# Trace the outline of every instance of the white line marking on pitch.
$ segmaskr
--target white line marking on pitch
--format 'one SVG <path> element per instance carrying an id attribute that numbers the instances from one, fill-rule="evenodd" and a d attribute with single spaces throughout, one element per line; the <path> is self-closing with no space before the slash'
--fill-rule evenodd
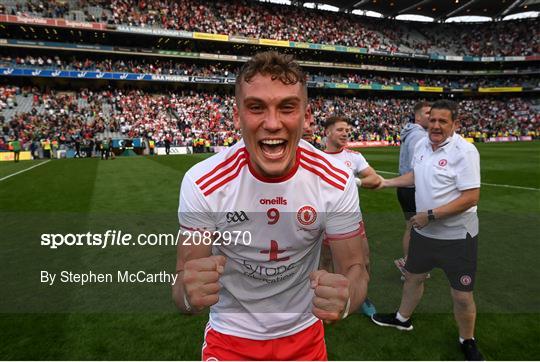
<path id="1" fill-rule="evenodd" d="M 19 174 L 30 170 L 36 167 L 41 166 L 51 161 L 52 160 L 47 160 L 47 161 L 39 163 L 39 164 L 31 166 L 32 167 L 27 168 L 12 174 L 6 176 L 2 178 L 0 178 L 0 181 L 2 181 L 9 178 Z"/>
<path id="2" fill-rule="evenodd" d="M 540 189 L 536 188 L 527 187 L 511 185 L 499 184 L 485 183 L 481 183 L 481 185 L 489 186 L 506 188 L 515 189 L 525 190 L 534 191 L 540 191 Z M 398 175 L 398 173 L 394 172 L 390 172 L 386 171 L 376 170 L 377 173 L 385 174 Z"/>
<path id="3" fill-rule="evenodd" d="M 485 183 L 481 183 L 482 185 L 498 187 L 509 188 L 514 189 L 518 189 L 534 191 L 540 191 L 540 189 L 536 188 L 526 187 L 512 185 L 498 184 Z"/>
<path id="4" fill-rule="evenodd" d="M 398 175 L 398 173 L 396 172 L 390 172 L 386 171 L 376 170 L 377 173 L 390 174 L 394 175 Z"/>

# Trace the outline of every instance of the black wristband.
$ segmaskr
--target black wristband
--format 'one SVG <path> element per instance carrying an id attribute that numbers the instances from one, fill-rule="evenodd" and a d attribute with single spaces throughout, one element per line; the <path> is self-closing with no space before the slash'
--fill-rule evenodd
<path id="1" fill-rule="evenodd" d="M 431 209 L 427 211 L 428 215 L 428 220 L 431 221 L 435 220 L 435 216 L 432 209 Z"/>

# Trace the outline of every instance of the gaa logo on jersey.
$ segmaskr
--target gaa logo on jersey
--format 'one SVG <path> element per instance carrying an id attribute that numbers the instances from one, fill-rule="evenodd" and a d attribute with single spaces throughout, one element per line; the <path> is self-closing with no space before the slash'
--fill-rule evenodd
<path id="1" fill-rule="evenodd" d="M 352 168 L 352 164 L 351 161 L 347 160 L 346 162 L 345 160 L 345 165 L 350 168 Z"/>
<path id="2" fill-rule="evenodd" d="M 234 223 L 243 222 L 249 220 L 249 219 L 244 211 L 235 212 L 237 211 L 233 212 L 228 212 L 226 215 L 227 223 Z"/>
<path id="3" fill-rule="evenodd" d="M 465 286 L 467 286 L 471 284 L 472 280 L 472 278 L 468 275 L 462 275 L 460 279 L 460 283 Z"/>
<path id="4" fill-rule="evenodd" d="M 439 166 L 443 167 L 447 165 L 447 160 L 445 159 L 441 159 L 441 161 L 440 159 L 438 163 L 439 165 Z"/>
<path id="5" fill-rule="evenodd" d="M 303 206 L 298 210 L 297 215 L 297 219 L 300 223 L 301 224 L 305 226 L 313 224 L 316 221 L 317 217 L 317 213 L 315 209 L 311 206 L 307 205 Z"/>

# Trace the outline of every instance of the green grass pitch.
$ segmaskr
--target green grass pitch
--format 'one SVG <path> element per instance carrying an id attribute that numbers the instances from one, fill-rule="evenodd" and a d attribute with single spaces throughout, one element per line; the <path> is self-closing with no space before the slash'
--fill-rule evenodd
<path id="1" fill-rule="evenodd" d="M 174 311 L 168 286 L 145 287 L 125 286 L 46 287 L 39 282 L 39 270 L 115 270 L 119 268 L 139 269 L 174 270 L 175 247 L 141 247 L 98 250 L 84 247 L 50 250 L 39 245 L 39 234 L 47 232 L 82 232 L 112 229 L 125 229 L 133 233 L 175 231 L 179 187 L 183 174 L 204 156 L 123 157 L 108 161 L 85 159 L 54 160 L 31 170 L 0 181 L 0 359 L 93 360 L 198 360 L 207 316 L 184 316 Z M 478 310 L 476 338 L 487 360 L 537 360 L 540 355 L 540 269 L 537 264 L 540 254 L 540 142 L 477 145 L 480 152 L 483 183 L 479 208 L 480 225 L 478 278 L 475 293 Z M 345 321 L 325 327 L 330 360 L 460 360 L 462 356 L 457 344 L 457 328 L 452 317 L 448 283 L 441 271 L 435 271 L 427 282 L 424 297 L 413 319 L 415 329 L 409 332 L 377 327 L 362 315 L 354 314 Z M 395 311 L 400 301 L 401 282 L 392 261 L 401 254 L 400 242 L 404 224 L 394 190 L 372 191 L 361 190 L 360 198 L 371 248 L 372 274 L 369 294 L 380 312 Z M 368 160 L 377 170 L 392 172 L 397 170 L 398 148 L 374 148 L 361 150 Z M 28 161 L 17 164 L 0 162 L 0 179 L 42 161 Z M 499 185 L 521 186 L 525 188 L 504 187 Z"/>

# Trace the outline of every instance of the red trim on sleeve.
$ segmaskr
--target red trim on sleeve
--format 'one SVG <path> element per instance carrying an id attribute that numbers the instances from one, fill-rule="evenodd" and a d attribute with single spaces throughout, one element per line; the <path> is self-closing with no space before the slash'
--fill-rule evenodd
<path id="1" fill-rule="evenodd" d="M 363 220 L 359 223 L 358 229 L 354 231 L 348 233 L 342 234 L 326 235 L 324 241 L 324 242 L 327 246 L 329 241 L 335 241 L 347 239 L 359 235 L 364 235 L 365 238 L 365 228 Z"/>
<path id="2" fill-rule="evenodd" d="M 327 235 L 326 240 L 329 241 L 335 241 L 347 239 L 357 236 L 362 234 L 362 231 L 359 227 L 357 230 L 347 233 L 343 234 L 339 234 Z"/>
<path id="3" fill-rule="evenodd" d="M 203 232 L 208 230 L 205 228 L 194 228 L 185 226 L 181 224 L 179 224 L 179 225 L 181 229 L 185 229 L 191 231 L 198 231 Z"/>

